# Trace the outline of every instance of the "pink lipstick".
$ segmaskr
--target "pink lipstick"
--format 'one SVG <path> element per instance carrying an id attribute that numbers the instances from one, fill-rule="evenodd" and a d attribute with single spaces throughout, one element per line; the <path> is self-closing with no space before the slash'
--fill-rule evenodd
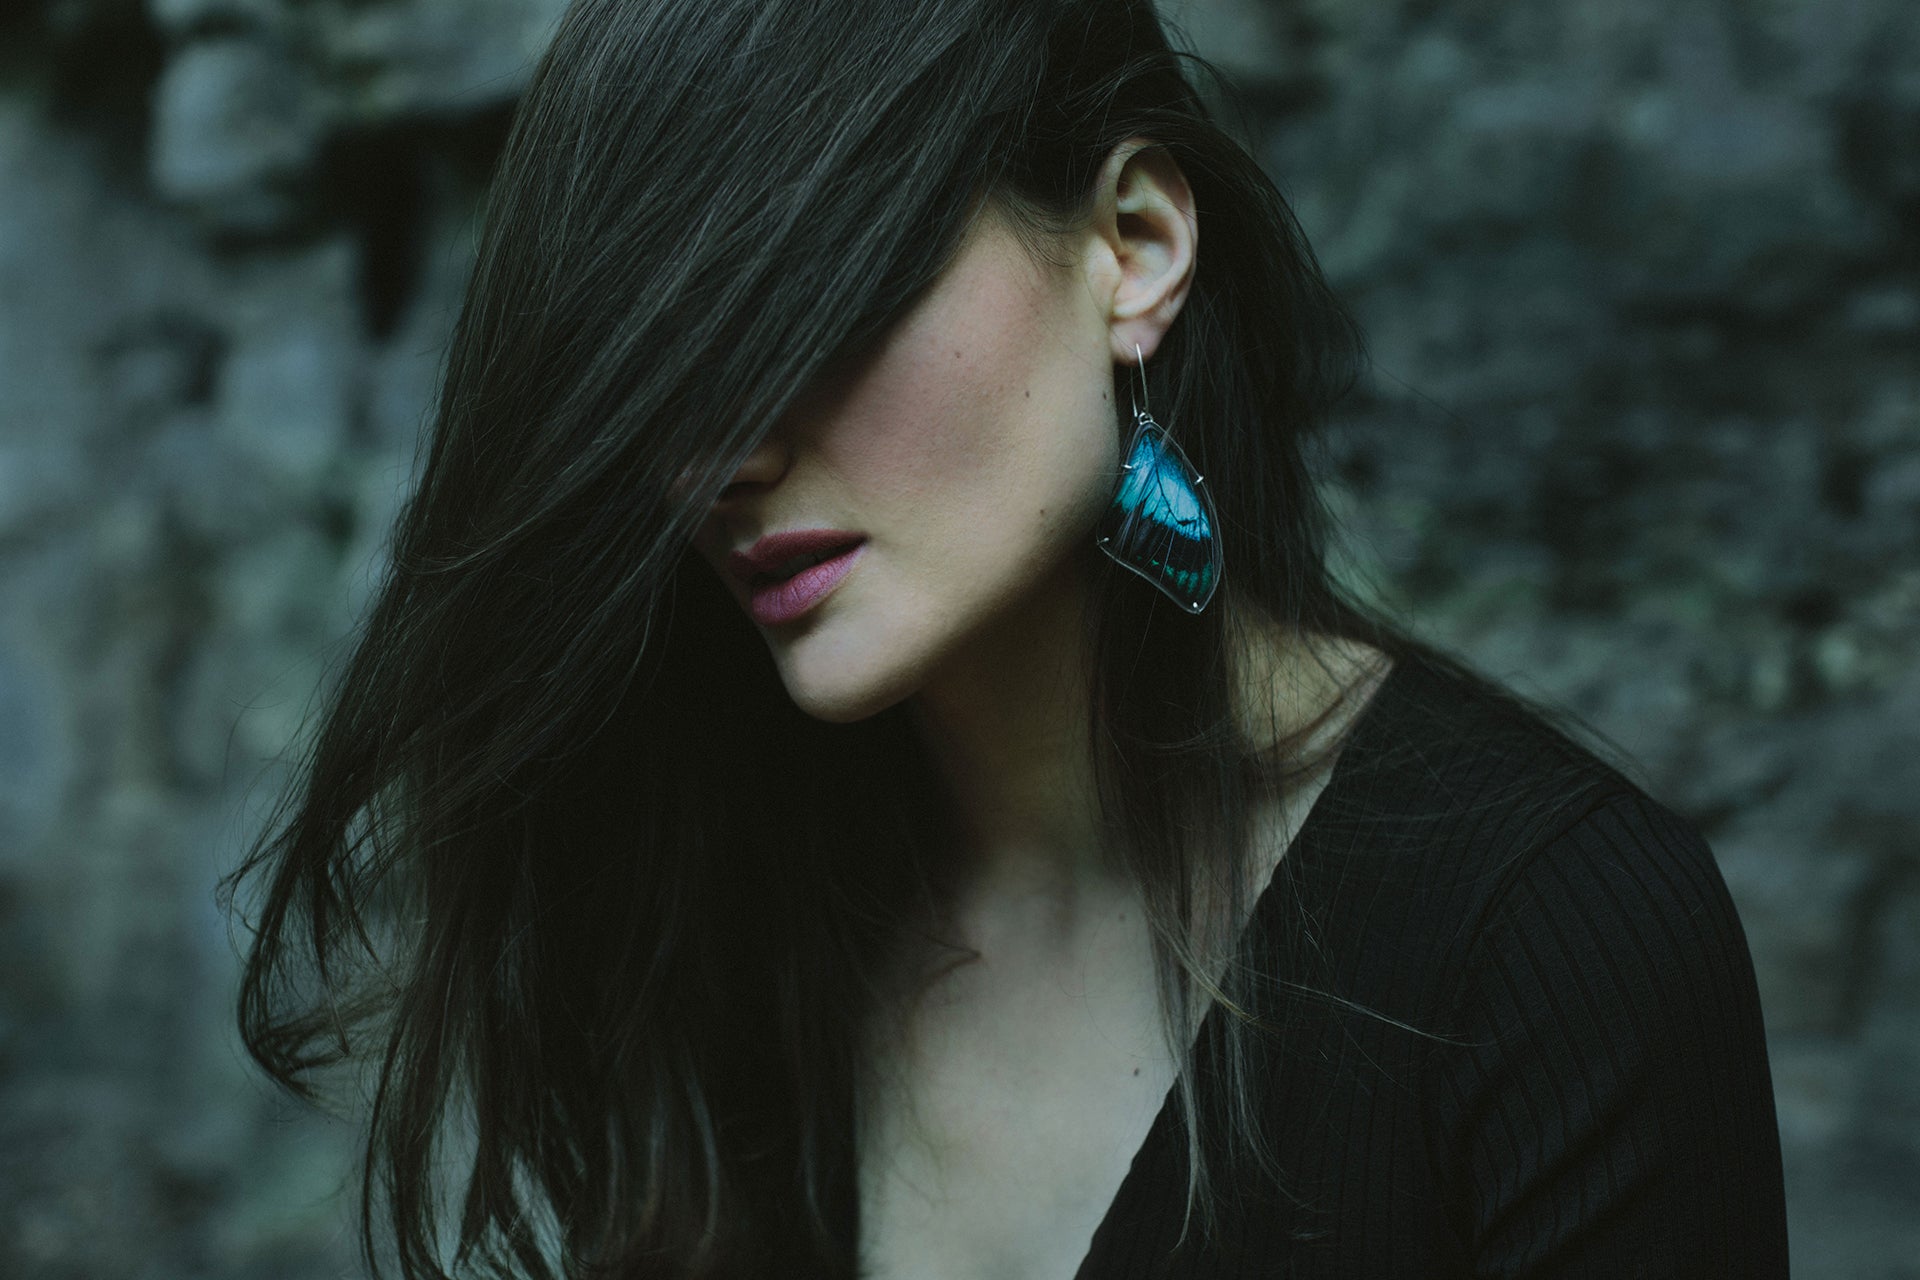
<path id="1" fill-rule="evenodd" d="M 846 577 L 864 549 L 864 540 L 859 534 L 823 529 L 774 534 L 762 538 L 745 552 L 733 552 L 728 558 L 729 569 L 749 590 L 748 611 L 758 625 L 771 626 L 793 621 L 812 609 Z"/>

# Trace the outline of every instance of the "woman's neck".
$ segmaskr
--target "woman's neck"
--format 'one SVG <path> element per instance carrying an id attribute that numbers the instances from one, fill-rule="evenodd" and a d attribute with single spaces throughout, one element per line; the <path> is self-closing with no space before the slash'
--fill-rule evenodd
<path id="1" fill-rule="evenodd" d="M 1088 737 L 1083 616 L 1084 589 L 1076 582 L 1058 582 L 1035 594 L 1028 606 L 1000 617 L 917 694 L 912 705 L 913 722 L 948 790 L 957 822 L 952 865 L 945 876 L 962 902 L 1047 895 L 1068 904 L 1113 879 L 1098 837 L 1098 809 Z"/>
<path id="2" fill-rule="evenodd" d="M 1072 936 L 1092 917 L 1104 916 L 1133 892 L 1102 847 L 1088 720 L 1083 583 L 1049 583 L 1025 609 L 1008 612 L 917 694 L 912 705 L 914 724 L 949 792 L 957 822 L 951 865 L 941 868 L 949 922 L 964 935 L 978 935 L 1011 914 Z M 1386 668 L 1383 655 L 1363 645 L 1330 641 L 1311 646 L 1276 622 L 1250 619 L 1235 630 L 1236 713 L 1248 741 L 1265 746 L 1307 733 L 1305 764 L 1322 754 L 1330 767 L 1332 745 L 1365 701 L 1364 695 L 1340 706 L 1343 691 L 1368 692 Z"/>

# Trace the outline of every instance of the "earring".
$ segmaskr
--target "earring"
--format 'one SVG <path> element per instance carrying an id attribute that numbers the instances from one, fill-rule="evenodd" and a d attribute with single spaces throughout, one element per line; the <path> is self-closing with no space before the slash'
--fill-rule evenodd
<path id="1" fill-rule="evenodd" d="M 1212 598 L 1222 575 L 1222 556 L 1214 508 L 1203 480 L 1164 427 L 1154 420 L 1147 405 L 1143 358 L 1136 344 L 1138 391 L 1133 407 L 1135 426 L 1113 497 L 1097 531 L 1097 545 L 1115 561 L 1147 580 L 1189 613 L 1199 614 Z"/>

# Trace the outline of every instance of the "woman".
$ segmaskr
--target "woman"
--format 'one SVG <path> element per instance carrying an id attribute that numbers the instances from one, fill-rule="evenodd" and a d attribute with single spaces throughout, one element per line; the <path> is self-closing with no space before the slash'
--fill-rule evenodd
<path id="1" fill-rule="evenodd" d="M 540 66 L 507 142 L 417 490 L 396 528 L 393 562 L 284 815 L 244 868 L 264 889 L 240 1012 L 255 1056 L 303 1092 L 330 1062 L 377 1063 L 365 1222 L 383 1202 L 403 1275 L 1030 1276 L 1784 1275 L 1780 1159 L 1751 963 L 1713 859 L 1689 828 L 1534 713 L 1352 603 L 1332 581 L 1301 444 L 1351 378 L 1359 346 L 1270 181 L 1206 116 L 1143 0 L 578 0 Z"/>

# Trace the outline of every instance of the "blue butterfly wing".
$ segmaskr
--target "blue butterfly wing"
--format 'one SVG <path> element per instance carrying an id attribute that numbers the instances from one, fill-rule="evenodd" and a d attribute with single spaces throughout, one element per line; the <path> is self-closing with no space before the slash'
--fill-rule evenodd
<path id="1" fill-rule="evenodd" d="M 1211 525 L 1196 489 L 1182 473 L 1185 469 L 1168 454 L 1172 443 L 1155 434 L 1143 432 L 1131 459 L 1132 470 L 1128 472 L 1123 501 L 1138 517 L 1198 541 L 1211 536 Z"/>
<path id="2" fill-rule="evenodd" d="M 1116 560 L 1151 581 L 1184 609 L 1197 614 L 1210 599 L 1220 579 L 1220 556 L 1211 504 L 1195 470 L 1163 429 L 1149 419 L 1143 421 L 1128 452 L 1128 464 L 1102 526 L 1100 545 Z"/>

